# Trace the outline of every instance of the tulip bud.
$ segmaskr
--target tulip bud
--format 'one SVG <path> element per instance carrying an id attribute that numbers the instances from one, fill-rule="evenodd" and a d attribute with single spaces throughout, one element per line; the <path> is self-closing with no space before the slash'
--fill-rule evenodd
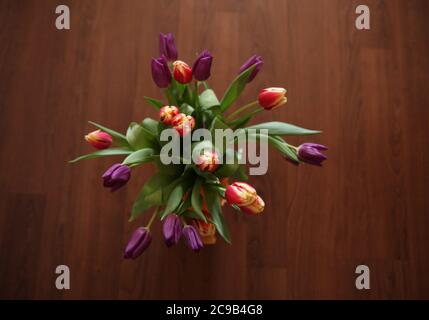
<path id="1" fill-rule="evenodd" d="M 216 228 L 214 224 L 213 223 L 205 222 L 202 220 L 193 219 L 193 224 L 196 229 L 197 229 L 201 237 L 202 242 L 206 245 L 215 244 L 217 239 L 216 238 Z"/>
<path id="2" fill-rule="evenodd" d="M 179 133 L 180 136 L 184 136 L 190 133 L 195 126 L 195 121 L 193 117 L 182 113 L 180 113 L 174 117 L 171 122 L 171 124 L 175 130 Z"/>
<path id="3" fill-rule="evenodd" d="M 262 67 L 263 65 L 263 61 L 261 56 L 254 55 L 248 59 L 240 68 L 239 70 L 239 74 L 240 74 L 251 67 L 251 66 L 255 65 L 255 67 L 252 72 L 250 76 L 248 78 L 247 82 L 251 82 L 256 76 Z"/>
<path id="4" fill-rule="evenodd" d="M 136 229 L 132 235 L 125 249 L 124 258 L 127 259 L 131 259 L 129 258 L 135 259 L 143 253 L 145 249 L 149 246 L 152 240 L 151 234 L 150 233 L 148 229 L 143 227 L 139 227 L 141 228 Z"/>
<path id="5" fill-rule="evenodd" d="M 130 178 L 131 174 L 131 170 L 128 166 L 120 164 L 114 164 L 102 175 L 104 187 L 111 188 L 111 192 L 115 191 L 123 186 L 127 183 Z"/>
<path id="6" fill-rule="evenodd" d="M 214 172 L 218 167 L 220 162 L 219 163 L 219 158 L 217 153 L 218 152 L 214 151 L 205 150 L 199 157 L 197 161 L 198 168 L 202 171 Z"/>
<path id="7" fill-rule="evenodd" d="M 157 86 L 161 88 L 165 88 L 169 86 L 171 82 L 171 74 L 170 70 L 168 66 L 168 62 L 164 56 L 160 56 L 162 57 L 156 59 L 152 59 L 151 67 L 153 80 Z"/>
<path id="8" fill-rule="evenodd" d="M 186 240 L 188 245 L 193 251 L 197 252 L 204 247 L 204 246 L 199 235 L 197 230 L 193 226 L 189 225 L 186 225 L 183 229 L 183 234 Z"/>
<path id="9" fill-rule="evenodd" d="M 259 94 L 258 99 L 260 106 L 264 108 L 265 110 L 269 110 L 274 109 L 286 103 L 287 99 L 285 95 L 287 91 L 287 90 L 283 88 L 279 88 L 273 87 L 271 88 L 267 88 L 262 90 Z"/>
<path id="10" fill-rule="evenodd" d="M 172 33 L 164 34 L 160 33 L 159 38 L 159 44 L 160 56 L 164 55 L 169 61 L 173 61 L 177 60 L 178 55 L 174 40 Z"/>
<path id="11" fill-rule="evenodd" d="M 324 151 L 329 149 L 326 146 L 318 144 L 312 143 L 303 143 L 305 144 L 301 144 L 298 148 L 298 159 L 306 163 L 313 165 L 321 166 L 323 161 L 327 159 L 327 157 L 319 151 Z"/>
<path id="12" fill-rule="evenodd" d="M 236 182 L 226 187 L 225 195 L 226 199 L 230 205 L 236 205 L 240 207 L 249 205 L 254 202 L 257 196 L 256 190 L 248 184 L 243 182 Z"/>
<path id="13" fill-rule="evenodd" d="M 178 242 L 182 234 L 182 224 L 179 217 L 175 214 L 171 214 L 167 216 L 163 225 L 163 233 L 165 240 L 166 246 L 170 247 Z"/>
<path id="14" fill-rule="evenodd" d="M 91 145 L 95 148 L 100 150 L 103 149 L 109 148 L 111 145 L 113 140 L 111 136 L 107 133 L 100 130 L 97 130 L 90 133 L 85 136 L 85 140 Z"/>
<path id="15" fill-rule="evenodd" d="M 194 63 L 192 70 L 194 78 L 200 81 L 204 81 L 208 79 L 210 76 L 211 67 L 213 58 L 211 54 L 208 50 L 204 50 L 199 56 L 195 62 Z"/>
<path id="16" fill-rule="evenodd" d="M 159 114 L 160 121 L 167 125 L 170 125 L 172 121 L 173 118 L 179 113 L 179 109 L 175 106 L 165 106 L 161 108 Z"/>
<path id="17" fill-rule="evenodd" d="M 186 84 L 192 81 L 192 70 L 189 66 L 189 65 L 182 61 L 178 60 L 173 63 L 173 71 L 174 79 L 178 82 L 182 84 Z"/>
<path id="18" fill-rule="evenodd" d="M 259 214 L 264 210 L 265 204 L 263 200 L 260 196 L 257 196 L 253 203 L 250 204 L 250 205 L 242 207 L 240 207 L 241 210 L 247 214 L 251 215 L 255 215 Z"/>

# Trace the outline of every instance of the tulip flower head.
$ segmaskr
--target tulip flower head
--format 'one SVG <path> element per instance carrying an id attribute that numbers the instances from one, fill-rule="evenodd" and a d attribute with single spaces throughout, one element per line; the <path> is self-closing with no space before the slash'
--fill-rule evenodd
<path id="1" fill-rule="evenodd" d="M 257 196 L 256 190 L 248 184 L 243 182 L 236 182 L 226 187 L 225 195 L 226 199 L 230 205 L 236 205 L 240 207 L 245 206 L 252 204 L 255 200 Z"/>
<path id="2" fill-rule="evenodd" d="M 165 106 L 161 108 L 159 114 L 160 121 L 167 125 L 170 125 L 172 121 L 173 118 L 179 113 L 179 109 L 175 106 Z"/>
<path id="3" fill-rule="evenodd" d="M 164 222 L 163 227 L 163 233 L 167 247 L 171 247 L 172 245 L 177 244 L 182 234 L 182 222 L 181 222 L 179 217 L 175 214 L 172 214 L 168 215 Z"/>
<path id="4" fill-rule="evenodd" d="M 283 88 L 279 88 L 274 87 L 270 88 L 268 88 L 261 90 L 259 94 L 258 99 L 260 106 L 264 108 L 266 110 L 271 110 L 276 108 L 286 103 L 287 99 L 286 94 L 287 90 Z"/>
<path id="5" fill-rule="evenodd" d="M 188 245 L 193 251 L 197 252 L 204 247 L 198 232 L 195 228 L 195 227 L 190 225 L 186 225 L 183 229 L 183 235 L 185 238 Z"/>
<path id="6" fill-rule="evenodd" d="M 257 196 L 255 200 L 249 205 L 241 207 L 240 208 L 241 210 L 247 214 L 252 215 L 256 215 L 262 213 L 263 209 L 264 211 L 265 204 L 263 200 L 260 196 Z"/>
<path id="7" fill-rule="evenodd" d="M 174 117 L 171 122 L 171 124 L 175 130 L 179 133 L 180 136 L 184 136 L 190 133 L 195 126 L 195 121 L 193 117 L 182 113 L 180 113 Z"/>
<path id="8" fill-rule="evenodd" d="M 301 144 L 298 148 L 298 156 L 299 160 L 312 165 L 322 166 L 322 162 L 327 159 L 327 156 L 321 153 L 320 151 L 325 151 L 329 149 L 325 146 L 320 144 L 310 143 L 303 143 L 305 144 Z"/>
<path id="9" fill-rule="evenodd" d="M 108 148 L 111 146 L 113 140 L 111 136 L 107 133 L 100 130 L 97 130 L 90 133 L 85 136 L 85 140 L 92 146 L 95 148 L 100 150 Z"/>
<path id="10" fill-rule="evenodd" d="M 203 81 L 207 80 L 210 76 L 211 67 L 213 58 L 211 54 L 208 50 L 204 50 L 199 56 L 192 67 L 193 77 L 199 81 Z"/>
<path id="11" fill-rule="evenodd" d="M 128 166 L 120 164 L 114 164 L 102 175 L 104 187 L 111 188 L 111 192 L 115 191 L 123 186 L 127 183 L 130 178 L 131 174 L 131 170 Z"/>
<path id="12" fill-rule="evenodd" d="M 263 65 L 263 61 L 261 56 L 255 55 L 254 55 L 248 59 L 240 68 L 239 70 L 239 74 L 240 74 L 251 67 L 251 66 L 255 65 L 255 67 L 252 72 L 248 78 L 247 82 L 251 82 L 256 76 L 259 72 Z"/>
<path id="13" fill-rule="evenodd" d="M 209 222 L 204 222 L 203 220 L 195 219 L 193 221 L 193 225 L 198 231 L 201 237 L 203 244 L 207 245 L 211 244 L 215 244 L 217 239 L 216 238 L 216 228 L 214 224 Z"/>
<path id="14" fill-rule="evenodd" d="M 159 38 L 159 47 L 161 57 L 162 55 L 166 57 L 169 61 L 173 61 L 177 60 L 178 55 L 177 50 L 172 33 L 164 34 L 160 33 Z"/>
<path id="15" fill-rule="evenodd" d="M 196 163 L 198 167 L 201 171 L 214 172 L 219 166 L 220 160 L 219 162 L 219 157 L 216 151 L 212 151 L 206 150 L 199 157 L 197 163 Z"/>
<path id="16" fill-rule="evenodd" d="M 173 73 L 174 79 L 178 82 L 182 84 L 186 84 L 192 81 L 192 70 L 189 66 L 189 65 L 182 61 L 178 60 L 173 63 Z"/>
<path id="17" fill-rule="evenodd" d="M 124 256 L 125 259 L 135 259 L 141 255 L 148 247 L 151 243 L 152 239 L 150 232 L 147 228 L 141 227 L 136 229 L 132 235 L 125 249 Z"/>
<path id="18" fill-rule="evenodd" d="M 171 81 L 171 73 L 169 68 L 168 65 L 167 59 L 163 56 L 160 57 L 156 59 L 152 59 L 151 65 L 152 77 L 156 85 L 160 88 L 166 88 L 170 85 Z"/>

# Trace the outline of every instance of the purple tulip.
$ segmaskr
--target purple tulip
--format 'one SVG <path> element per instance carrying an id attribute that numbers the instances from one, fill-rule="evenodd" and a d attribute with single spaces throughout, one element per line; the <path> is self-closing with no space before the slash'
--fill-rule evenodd
<path id="1" fill-rule="evenodd" d="M 197 252 L 204 247 L 198 232 L 193 226 L 189 225 L 188 225 L 183 228 L 183 234 L 186 239 L 188 245 L 193 251 Z"/>
<path id="2" fill-rule="evenodd" d="M 327 157 L 319 151 L 324 151 L 329 149 L 326 146 L 318 144 L 312 143 L 303 143 L 305 144 L 301 144 L 298 148 L 298 158 L 302 161 L 306 163 L 314 165 L 321 166 L 323 161 L 327 159 Z"/>
<path id="3" fill-rule="evenodd" d="M 163 56 L 160 57 L 156 59 L 153 58 L 151 63 L 152 75 L 153 79 L 157 86 L 161 88 L 165 88 L 169 86 L 171 82 L 172 77 L 171 75 L 170 68 L 169 70 L 167 59 Z"/>
<path id="4" fill-rule="evenodd" d="M 111 192 L 115 191 L 123 186 L 127 183 L 130 178 L 131 174 L 131 170 L 128 166 L 120 164 L 114 164 L 102 175 L 103 183 L 104 187 L 111 188 Z"/>
<path id="5" fill-rule="evenodd" d="M 164 34 L 160 33 L 159 38 L 159 44 L 160 56 L 164 55 L 169 61 L 173 61 L 177 60 L 178 56 L 177 49 L 175 45 L 174 38 L 172 34 L 173 33 Z"/>
<path id="6" fill-rule="evenodd" d="M 194 78 L 200 81 L 204 81 L 208 79 L 210 76 L 211 67 L 213 59 L 213 58 L 211 54 L 208 50 L 204 50 L 199 56 L 195 62 L 194 63 L 192 70 Z"/>
<path id="7" fill-rule="evenodd" d="M 261 56 L 254 55 L 248 59 L 240 68 L 239 72 L 240 74 L 252 66 L 255 65 L 255 67 L 249 77 L 247 82 L 251 82 L 255 77 L 263 66 L 263 61 Z"/>
<path id="8" fill-rule="evenodd" d="M 143 227 L 139 227 L 139 228 L 135 230 L 130 239 L 125 249 L 124 256 L 125 259 L 131 259 L 129 258 L 135 259 L 143 253 L 145 249 L 149 246 L 152 240 L 151 234 L 150 233 L 148 229 Z"/>
<path id="9" fill-rule="evenodd" d="M 163 233 L 165 240 L 166 246 L 170 247 L 178 242 L 182 234 L 182 224 L 179 217 L 175 214 L 170 214 L 172 215 L 167 216 L 163 225 Z"/>

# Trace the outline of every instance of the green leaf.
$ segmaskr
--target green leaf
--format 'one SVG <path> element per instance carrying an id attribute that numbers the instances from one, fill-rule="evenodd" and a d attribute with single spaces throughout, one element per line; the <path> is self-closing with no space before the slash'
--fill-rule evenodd
<path id="1" fill-rule="evenodd" d="M 230 237 L 229 233 L 228 228 L 224 220 L 221 207 L 221 199 L 216 189 L 209 186 L 205 186 L 205 196 L 207 203 L 208 210 L 212 216 L 213 222 L 220 235 L 224 238 L 226 242 L 231 243 Z"/>
<path id="2" fill-rule="evenodd" d="M 83 155 L 73 160 L 69 161 L 69 163 L 74 163 L 81 160 L 94 158 L 106 156 L 123 155 L 128 155 L 132 153 L 133 151 L 127 149 L 119 148 L 107 148 L 109 149 L 99 150 L 97 151 L 89 154 Z"/>
<path id="3" fill-rule="evenodd" d="M 236 154 L 234 151 L 235 150 L 227 149 L 225 153 L 225 157 L 223 166 L 222 164 L 219 169 L 215 171 L 215 175 L 220 178 L 229 177 L 235 174 L 235 173 L 238 169 L 240 165 L 239 166 L 238 160 Z M 230 164 L 227 164 L 226 161 L 227 157 L 229 158 L 233 155 L 234 157 L 234 163 Z"/>
<path id="4" fill-rule="evenodd" d="M 147 132 L 149 131 L 142 126 L 142 125 L 132 122 L 128 128 L 126 138 L 129 144 L 134 150 L 138 150 L 144 148 L 152 147 L 156 146 L 156 142 L 152 136 Z"/>
<path id="5" fill-rule="evenodd" d="M 202 211 L 202 198 L 201 194 L 202 180 L 203 179 L 197 178 L 195 182 L 192 190 L 191 201 L 192 206 L 198 218 L 206 222 L 208 221 Z"/>
<path id="6" fill-rule="evenodd" d="M 249 178 L 248 177 L 246 172 L 247 168 L 245 165 L 239 165 L 239 167 L 238 169 L 232 177 L 232 180 L 243 181 L 248 181 Z"/>
<path id="7" fill-rule="evenodd" d="M 199 98 L 200 104 L 202 109 L 208 109 L 220 105 L 220 103 L 215 93 L 212 89 L 206 89 L 200 94 Z"/>
<path id="8" fill-rule="evenodd" d="M 185 114 L 188 115 L 192 115 L 193 111 L 194 113 L 194 108 L 189 105 L 190 104 L 183 103 L 180 108 L 180 112 Z"/>
<path id="9" fill-rule="evenodd" d="M 254 65 L 253 65 L 247 69 L 237 76 L 231 84 L 225 93 L 221 101 L 221 111 L 223 112 L 227 110 L 237 99 L 246 86 L 248 79 L 251 74 L 256 66 Z"/>
<path id="10" fill-rule="evenodd" d="M 173 79 L 172 79 L 170 91 L 171 93 L 175 98 L 178 102 L 183 100 L 184 99 L 183 94 L 184 94 L 186 89 L 187 89 L 187 85 L 186 84 L 182 84 Z"/>
<path id="11" fill-rule="evenodd" d="M 282 138 L 277 136 L 274 136 L 269 138 L 269 143 L 276 148 L 286 156 L 290 159 L 298 163 L 300 162 L 297 156 L 297 155 L 296 151 L 289 147 L 287 143 Z"/>
<path id="12" fill-rule="evenodd" d="M 153 119 L 149 118 L 145 118 L 142 122 L 142 124 L 141 124 L 144 129 L 146 129 L 147 133 L 156 138 L 157 136 L 158 138 L 159 122 Z"/>
<path id="13" fill-rule="evenodd" d="M 133 205 L 132 212 L 130 220 L 134 220 L 137 216 L 151 207 L 155 205 L 161 205 L 163 202 L 162 195 L 162 191 L 164 187 L 170 183 L 175 177 L 159 172 L 153 176 L 145 183 Z"/>
<path id="14" fill-rule="evenodd" d="M 241 117 L 230 124 L 233 128 L 234 130 L 245 127 L 248 122 L 252 119 L 252 115 L 248 115 Z"/>
<path id="15" fill-rule="evenodd" d="M 157 99 L 145 96 L 144 97 L 144 98 L 147 102 L 153 106 L 158 110 L 160 110 L 165 104 L 161 101 Z"/>
<path id="16" fill-rule="evenodd" d="M 263 134 L 257 133 L 255 134 L 249 134 L 248 137 L 250 139 L 259 139 L 263 136 L 266 140 L 267 138 L 268 143 L 279 151 L 284 155 L 296 162 L 299 163 L 299 160 L 297 156 L 295 151 L 291 149 L 288 145 L 281 137 L 275 136 L 268 136 Z"/>
<path id="17" fill-rule="evenodd" d="M 267 123 L 262 123 L 245 128 L 248 129 L 256 129 L 258 130 L 263 129 L 267 129 L 269 135 L 309 135 L 321 133 L 321 131 L 311 130 L 299 127 L 288 123 L 282 122 L 265 122 Z"/>
<path id="18" fill-rule="evenodd" d="M 191 206 L 191 195 L 188 195 L 186 199 L 183 201 L 182 201 L 177 210 L 176 209 L 178 215 L 181 215 L 184 211 L 188 210 Z"/>
<path id="19" fill-rule="evenodd" d="M 210 128 L 211 133 L 214 138 L 216 128 L 217 129 L 227 129 L 229 128 L 227 124 L 225 124 L 225 122 L 221 120 L 219 116 L 215 116 L 212 121 Z"/>
<path id="20" fill-rule="evenodd" d="M 101 130 L 109 134 L 114 138 L 114 142 L 120 146 L 127 147 L 129 147 L 129 145 L 125 136 L 122 134 L 118 132 L 103 126 L 94 122 L 90 121 L 88 121 L 88 122 L 96 127 Z"/>
<path id="21" fill-rule="evenodd" d="M 183 164 L 173 164 L 165 165 L 161 162 L 159 158 L 158 159 L 154 159 L 155 163 L 160 171 L 173 176 L 177 176 L 181 173 L 183 172 L 184 166 Z"/>
<path id="22" fill-rule="evenodd" d="M 152 161 L 153 160 L 154 150 L 150 148 L 145 148 L 134 152 L 124 159 L 123 164 L 127 165 L 131 165 L 140 164 Z"/>
<path id="23" fill-rule="evenodd" d="M 182 214 L 181 212 L 181 216 L 186 217 L 192 219 L 201 219 L 199 215 L 194 211 L 190 210 L 185 210 Z"/>
<path id="24" fill-rule="evenodd" d="M 176 186 L 175 187 L 169 196 L 168 199 L 164 212 L 162 214 L 161 219 L 163 219 L 177 208 L 181 202 L 184 195 L 186 191 L 186 184 L 185 182 L 181 182 Z"/>
<path id="25" fill-rule="evenodd" d="M 197 175 L 203 178 L 205 182 L 210 183 L 216 183 L 214 184 L 220 183 L 219 178 L 214 174 L 210 172 L 203 172 L 199 169 L 197 167 L 193 167 L 194 170 Z"/>

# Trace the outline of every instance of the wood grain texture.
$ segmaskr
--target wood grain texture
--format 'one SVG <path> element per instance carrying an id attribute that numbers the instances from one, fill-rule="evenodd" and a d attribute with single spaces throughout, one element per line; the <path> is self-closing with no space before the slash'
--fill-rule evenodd
<path id="1" fill-rule="evenodd" d="M 61 1 L 71 8 L 71 31 L 57 31 L 54 26 L 56 1 L 0 0 L 0 220 L 0 298 L 113 299 L 193 298 L 234 299 L 338 299 L 429 298 L 429 202 L 427 194 L 429 187 L 429 94 L 429 2 L 424 0 L 364 1 L 371 9 L 371 31 L 356 31 L 354 24 L 357 1 L 331 0 L 179 0 L 126 0 Z M 157 114 L 143 99 L 144 95 L 162 97 L 151 80 L 149 60 L 157 54 L 158 31 L 175 33 L 181 59 L 192 62 L 197 52 L 207 47 L 215 57 L 211 82 L 216 91 L 223 92 L 243 61 L 254 52 L 263 55 L 265 62 L 264 69 L 246 90 L 242 102 L 253 99 L 259 89 L 269 86 L 286 86 L 290 102 L 282 109 L 258 115 L 258 121 L 282 120 L 325 131 L 311 140 L 329 145 L 329 160 L 323 168 L 290 165 L 272 149 L 268 175 L 251 179 L 268 205 L 261 217 L 238 217 L 232 209 L 225 212 L 233 237 L 232 247 L 222 242 L 195 255 L 182 244 L 167 250 L 161 238 L 159 224 L 154 227 L 154 240 L 148 251 L 137 261 L 123 261 L 122 250 L 133 229 L 144 222 L 147 216 L 128 224 L 129 210 L 140 186 L 154 171 L 149 165 L 137 169 L 127 187 L 113 194 L 101 187 L 100 176 L 113 159 L 98 159 L 70 165 L 66 161 L 91 150 L 83 140 L 83 135 L 91 129 L 86 120 L 93 120 L 118 130 L 125 130 L 129 122 Z M 371 291 L 359 291 L 354 288 L 355 266 L 365 264 L 371 268 Z M 71 270 L 71 291 L 55 290 L 55 266 L 67 264 Z M 292 138 L 291 143 L 305 142 L 303 138 Z"/>

